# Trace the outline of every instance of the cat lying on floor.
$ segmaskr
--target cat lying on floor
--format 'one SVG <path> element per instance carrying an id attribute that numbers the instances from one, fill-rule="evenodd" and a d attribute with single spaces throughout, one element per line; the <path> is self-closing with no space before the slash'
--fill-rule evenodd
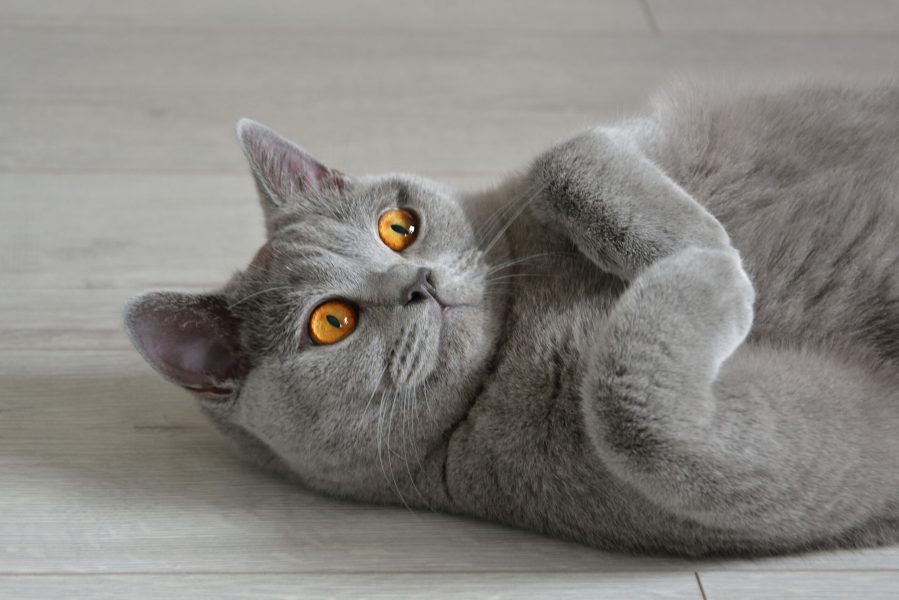
<path id="1" fill-rule="evenodd" d="M 260 124 L 241 120 L 237 131 L 259 189 L 269 239 L 249 265 L 213 294 L 149 292 L 127 306 L 126 324 L 137 349 L 161 374 L 192 392 L 211 419 L 249 457 L 330 495 L 370 502 L 397 503 L 487 518 L 607 549 L 697 555 L 759 554 L 892 543 L 899 536 L 899 86 L 860 90 L 808 85 L 789 89 L 741 93 L 682 87 L 661 96 L 646 116 L 586 132 L 545 151 L 527 170 L 486 193 L 462 193 L 421 178 L 399 174 L 357 178 L 330 168 Z"/>

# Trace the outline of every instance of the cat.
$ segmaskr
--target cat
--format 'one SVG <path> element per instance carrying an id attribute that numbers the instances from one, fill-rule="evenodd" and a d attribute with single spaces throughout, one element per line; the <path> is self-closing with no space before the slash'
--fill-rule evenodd
<path id="1" fill-rule="evenodd" d="M 236 130 L 259 190 L 268 239 L 250 263 L 221 289 L 204 295 L 154 290 L 131 300 L 124 315 L 133 344 L 156 370 L 197 397 L 200 407 L 248 459 L 327 494 L 358 501 L 396 504 L 481 517 L 610 550 L 691 556 L 758 555 L 893 543 L 899 540 L 899 107 L 899 86 L 859 87 L 809 83 L 772 89 L 741 90 L 679 84 L 658 95 L 645 114 L 588 131 L 554 146 L 492 190 L 464 193 L 412 175 L 352 176 L 325 166 L 299 147 L 258 123 L 243 119 Z"/>

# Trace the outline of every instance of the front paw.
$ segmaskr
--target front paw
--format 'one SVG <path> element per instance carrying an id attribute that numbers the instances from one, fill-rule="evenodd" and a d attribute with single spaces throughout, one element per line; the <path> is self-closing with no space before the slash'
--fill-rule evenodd
<path id="1" fill-rule="evenodd" d="M 686 344 L 693 347 L 702 361 L 709 360 L 716 370 L 730 356 L 749 334 L 753 323 L 755 292 L 749 276 L 743 268 L 739 254 L 734 250 L 712 250 L 692 247 L 681 251 L 655 264 L 638 282 L 643 295 L 649 297 L 658 310 L 669 311 Z"/>
<path id="2" fill-rule="evenodd" d="M 591 207 L 600 209 L 603 202 L 610 199 L 604 197 L 604 188 L 602 182 L 609 179 L 606 171 L 608 158 L 613 149 L 605 136 L 587 132 L 555 146 L 535 160 L 530 172 L 531 189 L 539 196 L 535 208 L 549 221 L 575 221 L 582 219 L 585 208 Z"/>
<path id="3" fill-rule="evenodd" d="M 597 129 L 561 143 L 535 161 L 531 173 L 531 184 L 540 194 L 536 209 L 546 220 L 560 224 L 585 255 L 625 279 L 631 279 L 651 264 L 691 246 L 724 250 L 731 247 L 729 237 L 721 224 L 641 152 L 625 130 Z"/>

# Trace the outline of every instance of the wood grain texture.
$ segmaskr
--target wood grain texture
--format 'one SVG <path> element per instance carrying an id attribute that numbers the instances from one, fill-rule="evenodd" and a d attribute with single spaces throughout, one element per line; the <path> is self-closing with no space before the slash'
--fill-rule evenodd
<path id="1" fill-rule="evenodd" d="M 109 572 L 228 572 L 533 572 L 672 572 L 770 569 L 899 568 L 899 550 L 887 549 L 799 556 L 761 561 L 689 561 L 608 554 L 522 531 L 458 517 L 334 501 L 281 481 L 240 462 L 183 391 L 161 380 L 132 352 L 54 351 L 0 351 L 0 470 L 5 484 L 0 488 L 0 573 Z"/>
<path id="2" fill-rule="evenodd" d="M 290 575 L 280 574 L 250 575 L 241 574 L 224 577 L 220 574 L 164 576 L 154 575 L 98 576 L 40 576 L 0 577 L 0 600 L 34 600 L 52 597 L 63 588 L 69 600 L 117 600 L 124 598 L 155 600 L 162 598 L 215 598 L 225 600 L 256 600 L 260 598 L 283 600 L 325 597 L 335 599 L 391 599 L 402 598 L 427 600 L 433 598 L 503 600 L 601 598 L 605 600 L 703 600 L 693 574 L 663 575 L 631 574 L 462 574 L 446 575 L 425 574 L 341 575 L 319 574 Z"/>
<path id="3" fill-rule="evenodd" d="M 248 170 L 235 176 L 100 176 L 66 175 L 43 176 L 12 174 L 0 175 L 0 193 L 5 198 L 0 226 L 0 272 L 10 285 L 29 290 L 74 288 L 87 291 L 115 287 L 133 289 L 140 286 L 178 287 L 222 285 L 233 270 L 247 263 L 263 241 L 264 230 L 255 190 Z"/>
<path id="4" fill-rule="evenodd" d="M 524 164 L 550 142 L 597 123 L 644 110 L 650 94 L 676 75 L 769 80 L 842 74 L 872 78 L 899 71 L 899 37 L 851 35 L 807 39 L 787 37 L 764 39 L 718 35 L 683 37 L 504 34 L 496 39 L 474 33 L 417 34 L 406 37 L 385 36 L 295 35 L 288 32 L 247 32 L 239 36 L 213 31 L 79 31 L 62 33 L 25 29 L 4 29 L 0 41 L 0 67 L 16 85 L 0 87 L 0 138 L 17 142 L 0 144 L 0 171 L 42 171 L 239 172 L 245 168 L 234 141 L 233 124 L 248 115 L 281 130 L 327 161 L 351 173 L 408 170 L 439 176 L 466 174 L 494 177 Z"/>
<path id="5" fill-rule="evenodd" d="M 567 0 L 561 3 L 549 4 L 540 0 L 480 0 L 476 2 L 419 2 L 415 0 L 394 0 L 389 3 L 372 0 L 307 0 L 300 2 L 289 0 L 263 0 L 250 3 L 239 0 L 196 0 L 192 2 L 161 0 L 151 3 L 132 0 L 113 2 L 106 0 L 82 0 L 76 4 L 62 0 L 45 0 L 39 3 L 28 0 L 5 0 L 0 7 L 0 21 L 17 25 L 68 28 L 90 28 L 239 29 L 287 29 L 304 33 L 337 30 L 352 32 L 388 31 L 398 33 L 409 31 L 570 31 L 602 32 L 617 31 L 648 31 L 648 27 L 637 3 L 632 0 Z"/>
<path id="6" fill-rule="evenodd" d="M 612 554 L 466 518 L 334 501 L 271 477 L 238 460 L 185 394 L 159 379 L 130 348 L 120 325 L 122 304 L 134 293 L 149 288 L 209 289 L 218 286 L 253 255 L 264 234 L 253 187 L 232 130 L 237 117 L 250 116 L 272 125 L 333 165 L 351 173 L 409 170 L 465 187 L 486 186 L 555 140 L 578 130 L 642 110 L 650 93 L 673 77 L 693 74 L 746 82 L 821 77 L 879 79 L 899 73 L 899 3 L 888 1 L 592 0 L 494 0 L 451 2 L 316 0 L 162 0 L 151 3 L 134 0 L 6 0 L 0 3 L 0 169 L 0 598 L 516 597 L 701 598 L 694 571 L 700 571 L 707 600 L 739 598 L 899 598 L 899 547 L 745 561 L 691 561 Z"/>
<path id="7" fill-rule="evenodd" d="M 4 481 L 0 489 L 0 573 L 226 571 L 247 572 L 441 572 L 690 571 L 685 561 L 631 557 L 598 552 L 530 533 L 452 516 L 340 502 L 303 490 L 241 463 L 184 392 L 164 382 L 132 352 L 0 352 L 0 472 Z"/>
<path id="8" fill-rule="evenodd" d="M 104 305 L 103 312 L 127 299 L 127 295 L 104 296 L 106 289 L 136 291 L 148 287 L 208 288 L 222 285 L 230 274 L 247 263 L 264 240 L 262 214 L 248 168 L 245 173 L 231 175 L 137 174 L 0 174 L 0 281 L 0 330 L 10 324 L 24 329 L 82 321 L 87 325 L 95 323 L 89 315 L 65 304 L 72 303 L 86 308 L 94 301 Z M 476 189 L 486 184 L 482 177 L 453 176 L 441 180 L 464 189 Z M 61 290 L 73 290 L 70 296 Z"/>
<path id="9" fill-rule="evenodd" d="M 705 594 L 705 600 L 844 600 L 895 600 L 899 595 L 899 571 L 839 572 L 795 572 L 727 573 L 704 573 L 700 576 Z"/>
<path id="10" fill-rule="evenodd" d="M 899 4 L 892 0 L 863 0 L 848 2 L 841 0 L 754 0 L 750 2 L 739 0 L 646 0 L 661 33 L 727 32 L 732 33 L 764 35 L 780 34 L 807 35 L 858 33 L 899 33 Z"/>

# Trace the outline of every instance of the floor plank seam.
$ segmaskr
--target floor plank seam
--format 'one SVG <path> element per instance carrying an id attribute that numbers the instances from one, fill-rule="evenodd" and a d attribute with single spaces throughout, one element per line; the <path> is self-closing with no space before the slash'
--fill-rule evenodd
<path id="1" fill-rule="evenodd" d="M 649 6 L 648 0 L 637 0 L 651 33 L 655 36 L 659 36 L 660 32 L 658 24 L 650 5 Z"/>
<path id="2" fill-rule="evenodd" d="M 708 598 L 701 580 L 699 572 L 694 572 L 694 574 L 699 590 L 702 600 L 708 600 Z"/>

